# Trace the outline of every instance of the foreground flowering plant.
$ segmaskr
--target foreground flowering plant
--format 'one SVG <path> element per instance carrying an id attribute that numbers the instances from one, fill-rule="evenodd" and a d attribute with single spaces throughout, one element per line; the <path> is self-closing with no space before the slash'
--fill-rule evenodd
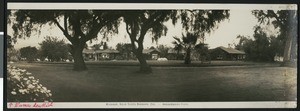
<path id="1" fill-rule="evenodd" d="M 39 83 L 39 79 L 35 79 L 32 75 L 32 74 L 28 72 L 24 69 L 17 68 L 14 66 L 8 65 L 7 68 L 8 77 L 7 78 L 8 88 L 7 92 L 8 96 L 8 102 L 39 102 L 52 101 L 51 97 L 52 95 L 50 90 L 49 90 L 41 84 Z"/>

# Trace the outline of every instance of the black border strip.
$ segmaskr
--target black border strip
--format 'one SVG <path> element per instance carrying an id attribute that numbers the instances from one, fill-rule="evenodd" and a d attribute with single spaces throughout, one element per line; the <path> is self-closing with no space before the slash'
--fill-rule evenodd
<path id="1" fill-rule="evenodd" d="M 281 3 L 279 4 L 286 3 L 299 3 L 299 0 L 7 0 L 7 2 L 78 2 L 95 3 L 251 3 L 249 4 L 256 3 Z"/>

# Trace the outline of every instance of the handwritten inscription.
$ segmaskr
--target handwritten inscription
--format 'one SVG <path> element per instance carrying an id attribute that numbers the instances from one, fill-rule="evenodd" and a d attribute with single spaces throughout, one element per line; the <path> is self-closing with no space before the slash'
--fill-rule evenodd
<path id="1" fill-rule="evenodd" d="M 12 102 L 8 104 L 8 107 L 11 108 L 46 108 L 53 107 L 53 102 L 42 102 L 28 103 L 13 102 Z"/>

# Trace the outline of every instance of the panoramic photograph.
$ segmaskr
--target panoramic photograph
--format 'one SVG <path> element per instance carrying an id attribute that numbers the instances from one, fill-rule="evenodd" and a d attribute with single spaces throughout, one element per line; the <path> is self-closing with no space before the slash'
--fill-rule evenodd
<path id="1" fill-rule="evenodd" d="M 103 10 L 99 9 L 71 10 L 47 9 L 41 10 L 19 9 L 9 9 L 7 20 L 7 101 L 12 102 L 130 102 L 226 102 L 233 101 L 237 102 L 248 101 L 297 101 L 297 28 L 298 20 L 297 10 L 286 10 L 276 9 L 272 10 L 250 9 L 165 9 Z"/>

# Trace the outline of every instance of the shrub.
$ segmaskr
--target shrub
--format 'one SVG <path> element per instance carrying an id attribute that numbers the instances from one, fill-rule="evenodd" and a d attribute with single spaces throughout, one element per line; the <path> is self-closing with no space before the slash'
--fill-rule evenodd
<path id="1" fill-rule="evenodd" d="M 17 68 L 14 66 L 8 65 L 7 69 L 8 75 L 7 79 L 8 87 L 7 93 L 8 95 L 8 102 L 43 102 L 52 101 L 51 96 L 52 98 L 52 94 L 50 90 L 49 90 L 41 84 L 39 83 L 39 79 L 34 78 L 31 73 L 28 72 L 24 69 Z"/>

